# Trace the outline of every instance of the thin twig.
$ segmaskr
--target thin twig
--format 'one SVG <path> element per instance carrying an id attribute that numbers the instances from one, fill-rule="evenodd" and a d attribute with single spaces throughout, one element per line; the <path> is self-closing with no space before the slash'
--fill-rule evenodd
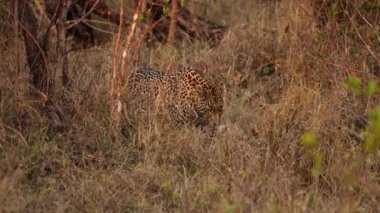
<path id="1" fill-rule="evenodd" d="M 75 20 L 75 22 L 67 26 L 66 27 L 67 30 L 70 29 L 80 23 L 84 20 L 87 19 L 88 16 L 95 10 L 99 3 L 99 0 L 96 0 L 96 1 L 92 7 L 79 19 Z"/>
<path id="2" fill-rule="evenodd" d="M 376 55 L 371 49 L 370 45 L 368 44 L 367 43 L 363 38 L 356 26 L 352 17 L 349 17 L 349 19 L 357 34 L 360 39 L 370 54 L 375 58 L 378 63 L 380 63 L 380 61 Z M 347 16 L 349 15 L 347 14 L 346 14 Z"/>
<path id="3" fill-rule="evenodd" d="M 109 31 L 96 27 L 93 25 L 92 26 L 88 20 L 86 20 L 81 22 L 92 29 L 96 30 L 96 31 L 111 35 L 115 35 L 115 33 L 111 31 Z"/>

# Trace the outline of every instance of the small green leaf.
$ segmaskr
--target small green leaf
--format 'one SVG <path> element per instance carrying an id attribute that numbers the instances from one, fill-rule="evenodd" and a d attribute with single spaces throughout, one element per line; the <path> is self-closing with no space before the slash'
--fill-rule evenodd
<path id="1" fill-rule="evenodd" d="M 34 0 L 35 5 L 39 7 L 40 7 L 42 3 L 41 4 L 41 0 Z"/>
<path id="2" fill-rule="evenodd" d="M 378 84 L 377 82 L 373 80 L 374 81 L 370 81 L 367 87 L 367 95 L 372 96 L 376 94 L 378 90 Z"/>
<path id="3" fill-rule="evenodd" d="M 360 7 L 368 10 L 372 9 L 373 10 L 379 9 L 378 10 L 380 9 L 380 3 L 375 3 L 377 2 L 372 3 L 370 2 L 366 2 Z"/>
<path id="4" fill-rule="evenodd" d="M 42 4 L 41 0 L 34 0 L 34 3 L 38 9 L 38 10 L 42 11 Z"/>
<path id="5" fill-rule="evenodd" d="M 138 18 L 139 23 L 140 22 L 143 22 L 145 18 L 144 14 L 140 14 Z"/>
<path id="6" fill-rule="evenodd" d="M 185 5 L 187 2 L 187 0 L 181 0 L 180 2 L 180 6 L 185 6 Z"/>
<path id="7" fill-rule="evenodd" d="M 376 106 L 372 111 L 370 114 L 370 120 L 372 123 L 376 122 L 380 122 L 380 106 Z"/>
<path id="8" fill-rule="evenodd" d="M 266 212 L 265 210 L 264 212 L 272 213 L 275 213 L 280 212 L 279 209 L 279 203 L 278 199 L 275 195 L 271 195 L 270 199 L 268 200 Z"/>
<path id="9" fill-rule="evenodd" d="M 302 145 L 306 148 L 312 148 L 316 146 L 317 142 L 317 138 L 315 134 L 310 132 L 306 133 L 302 136 Z"/>
<path id="10" fill-rule="evenodd" d="M 161 183 L 161 188 L 166 189 L 167 189 L 171 188 L 172 184 L 170 180 L 166 180 L 168 181 L 163 181 L 165 182 Z"/>
<path id="11" fill-rule="evenodd" d="M 349 75 L 345 83 L 343 85 L 344 88 L 356 94 L 357 95 L 361 95 L 362 93 L 362 85 L 361 80 L 357 77 Z"/>
<path id="12" fill-rule="evenodd" d="M 333 3 L 329 8 L 328 13 L 329 17 L 333 17 L 332 18 L 337 16 L 339 12 L 338 9 L 337 3 Z"/>
<path id="13" fill-rule="evenodd" d="M 222 204 L 223 208 L 223 212 L 227 213 L 231 213 L 235 212 L 236 206 L 236 205 L 231 202 L 227 201 L 229 200 L 224 199 Z"/>
<path id="14" fill-rule="evenodd" d="M 370 117 L 369 125 L 366 130 L 366 138 L 364 142 L 364 148 L 367 153 L 373 153 L 377 150 L 380 145 L 380 106 L 378 106 L 371 112 Z"/>
<path id="15" fill-rule="evenodd" d="M 170 12 L 170 8 L 166 6 L 164 6 L 163 9 L 163 13 L 165 16 L 169 14 Z"/>
<path id="16" fill-rule="evenodd" d="M 316 176 L 320 175 L 323 171 L 323 156 L 321 152 L 319 151 L 318 151 L 314 153 L 314 162 L 313 169 L 312 171 L 315 176 Z"/>

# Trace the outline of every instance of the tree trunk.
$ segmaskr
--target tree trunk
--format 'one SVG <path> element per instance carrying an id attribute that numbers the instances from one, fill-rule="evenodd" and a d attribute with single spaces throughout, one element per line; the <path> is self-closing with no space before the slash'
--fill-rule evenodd
<path id="1" fill-rule="evenodd" d="M 66 46 L 66 27 L 64 23 L 66 20 L 67 15 L 69 10 L 68 6 L 65 6 L 60 0 L 56 8 L 58 8 L 56 12 L 57 14 L 58 19 L 56 21 L 57 36 L 58 60 L 58 69 L 61 69 L 62 79 L 61 78 L 62 86 L 66 88 L 68 87 L 70 82 L 68 81 L 70 80 L 68 74 L 68 55 L 67 57 L 68 52 Z"/>
<path id="2" fill-rule="evenodd" d="M 38 90 L 46 94 L 50 93 L 51 83 L 49 80 L 49 74 L 48 63 L 46 57 L 46 51 L 41 43 L 38 38 L 37 29 L 38 29 L 36 16 L 35 18 L 30 0 L 29 1 L 21 0 L 17 0 L 16 4 L 18 3 L 18 16 L 19 25 L 21 28 L 23 38 L 26 50 L 27 58 L 28 65 L 29 65 L 31 81 L 32 85 Z"/>

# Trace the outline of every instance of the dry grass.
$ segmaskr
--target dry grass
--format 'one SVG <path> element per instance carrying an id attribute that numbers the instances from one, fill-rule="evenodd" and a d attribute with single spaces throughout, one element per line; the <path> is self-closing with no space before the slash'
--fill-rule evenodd
<path id="1" fill-rule="evenodd" d="M 359 76 L 363 82 L 379 78 L 375 65 L 379 66 L 379 26 L 370 27 L 361 17 L 344 22 L 331 22 L 324 28 L 318 28 L 308 1 L 279 1 L 276 5 L 257 1 L 217 1 L 207 16 L 232 25 L 221 43 L 213 48 L 202 42 L 182 42 L 177 49 L 160 45 L 142 48 L 142 63 L 166 70 L 172 70 L 181 65 L 191 65 L 204 71 L 205 75 L 224 85 L 227 91 L 222 124 L 214 138 L 207 138 L 191 127 L 178 130 L 166 129 L 160 132 L 148 127 L 124 127 L 122 135 L 110 118 L 111 105 L 107 95 L 111 71 L 112 44 L 108 43 L 88 50 L 76 52 L 70 56 L 71 76 L 77 76 L 73 82 L 73 91 L 66 93 L 62 102 L 70 114 L 67 125 L 57 128 L 36 106 L 40 100 L 29 96 L 27 92 L 24 60 L 16 62 L 17 50 L 11 29 L 2 24 L 8 33 L 0 37 L 0 45 L 2 54 L 0 76 L 0 211 L 50 211 L 87 212 L 102 211 L 129 212 L 175 211 L 218 212 L 303 212 L 307 211 L 336 212 L 376 212 L 380 210 L 379 150 L 370 155 L 363 150 L 361 133 L 366 125 L 366 116 L 378 103 L 380 97 L 358 97 L 341 87 L 348 74 Z M 302 145 L 302 136 L 308 132 L 316 134 L 318 143 L 313 149 Z M 270 75 L 263 74 L 263 66 L 275 63 L 276 72 Z M 367 45 L 377 56 L 377 62 L 370 62 L 372 56 L 358 34 L 366 38 Z M 379 10 L 362 15 L 372 21 L 378 21 Z M 316 153 L 323 157 L 320 163 L 321 169 L 316 168 Z M 22 65 L 18 74 L 16 63 Z"/>

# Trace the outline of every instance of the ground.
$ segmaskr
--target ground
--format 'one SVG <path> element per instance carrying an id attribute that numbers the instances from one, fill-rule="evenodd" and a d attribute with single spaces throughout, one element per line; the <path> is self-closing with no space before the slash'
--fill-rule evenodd
<path id="1" fill-rule="evenodd" d="M 4 31 L 0 36 L 1 57 L 0 84 L 0 211 L 88 212 L 101 211 L 125 212 L 176 211 L 215 212 L 378 212 L 380 208 L 378 129 L 379 119 L 377 82 L 379 77 L 379 11 L 374 3 L 363 4 L 367 1 L 357 1 L 341 6 L 345 2 L 331 0 L 327 9 L 322 22 L 311 5 L 318 6 L 315 1 L 266 1 L 227 0 L 223 1 L 204 1 L 189 8 L 219 23 L 227 23 L 230 27 L 218 45 L 210 47 L 206 41 L 184 41 L 174 47 L 158 44 L 151 46 L 142 45 L 140 65 L 154 67 L 160 70 L 172 70 L 176 67 L 190 65 L 226 88 L 225 101 L 220 127 L 213 138 L 203 136 L 192 128 L 173 129 L 163 133 L 137 125 L 128 138 L 122 136 L 111 115 L 112 105 L 109 94 L 113 54 L 113 42 L 109 41 L 90 49 L 70 53 L 70 76 L 74 76 L 72 91 L 65 93 L 65 99 L 72 111 L 67 125 L 57 129 L 44 118 L 35 106 L 38 100 L 28 95 L 27 70 L 21 42 L 11 27 L 2 22 L 1 27 Z M 8 17 L 3 11 L 0 16 L 2 21 Z"/>

